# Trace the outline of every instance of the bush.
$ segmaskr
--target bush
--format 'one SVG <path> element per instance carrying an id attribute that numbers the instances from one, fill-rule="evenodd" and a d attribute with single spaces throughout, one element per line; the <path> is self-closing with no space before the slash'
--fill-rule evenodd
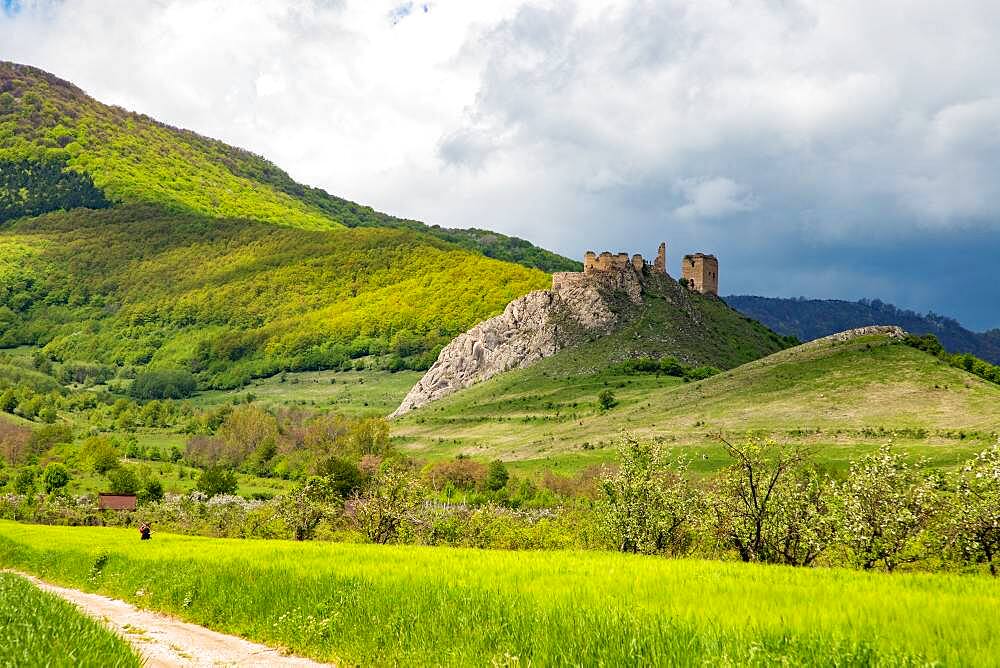
<path id="1" fill-rule="evenodd" d="M 140 481 L 135 471 L 128 467 L 120 467 L 110 471 L 107 476 L 109 485 L 109 491 L 113 494 L 132 495 L 137 494 L 140 488 Z"/>
<path id="2" fill-rule="evenodd" d="M 499 460 L 494 460 L 489 464 L 484 482 L 485 489 L 492 492 L 497 492 L 503 489 L 508 483 L 510 476 L 503 462 Z"/>
<path id="3" fill-rule="evenodd" d="M 65 465 L 55 462 L 47 465 L 42 476 L 44 486 L 47 493 L 52 493 L 66 487 L 71 478 L 68 470 Z"/>
<path id="4" fill-rule="evenodd" d="M 232 495 L 236 493 L 238 486 L 238 481 L 235 472 L 231 469 L 223 465 L 214 465 L 205 469 L 200 475 L 194 488 L 210 498 L 219 495 Z"/>
<path id="5" fill-rule="evenodd" d="M 608 389 L 601 391 L 598 397 L 598 402 L 601 409 L 606 411 L 618 405 L 616 397 L 612 391 Z"/>
<path id="6" fill-rule="evenodd" d="M 191 397 L 197 391 L 197 384 L 195 378 L 189 371 L 164 369 L 162 370 L 150 370 L 139 373 L 130 388 L 129 392 L 132 397 L 141 400 L 170 399 L 182 399 Z"/>

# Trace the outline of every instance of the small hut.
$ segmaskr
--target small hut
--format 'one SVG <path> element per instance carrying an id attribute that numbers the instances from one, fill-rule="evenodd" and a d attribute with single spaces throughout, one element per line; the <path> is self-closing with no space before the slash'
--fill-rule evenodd
<path id="1" fill-rule="evenodd" d="M 137 506 L 137 496 L 128 494 L 98 493 L 99 510 L 114 510 L 119 511 L 123 510 L 134 511 Z"/>

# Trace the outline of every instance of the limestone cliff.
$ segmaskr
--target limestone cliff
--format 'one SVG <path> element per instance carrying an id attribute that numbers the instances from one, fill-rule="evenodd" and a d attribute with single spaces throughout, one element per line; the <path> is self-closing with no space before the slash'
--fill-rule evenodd
<path id="1" fill-rule="evenodd" d="M 522 368 L 586 339 L 608 334 L 617 329 L 634 309 L 642 305 L 644 287 L 652 278 L 653 269 L 649 265 L 637 267 L 630 265 L 618 269 L 585 273 L 558 273 L 553 276 L 553 289 L 533 292 L 510 303 L 502 314 L 483 322 L 458 337 L 443 350 L 435 363 L 409 393 L 391 417 L 397 417 L 464 388 L 515 368 Z"/>

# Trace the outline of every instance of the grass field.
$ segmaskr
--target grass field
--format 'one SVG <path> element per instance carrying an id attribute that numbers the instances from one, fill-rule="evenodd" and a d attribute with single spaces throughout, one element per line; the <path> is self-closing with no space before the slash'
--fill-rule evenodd
<path id="1" fill-rule="evenodd" d="M 69 603 L 42 591 L 26 580 L 13 574 L 0 572 L 0 666 L 72 666 L 106 668 L 142 665 L 126 643 L 97 622 L 85 616 Z"/>
<path id="2" fill-rule="evenodd" d="M 250 393 L 259 404 L 271 406 L 300 407 L 334 412 L 351 416 L 384 416 L 395 410 L 410 389 L 422 376 L 422 372 L 404 371 L 393 373 L 380 371 L 339 372 L 333 371 L 287 373 L 253 381 L 250 385 L 237 390 L 200 392 L 192 401 L 198 406 L 209 407 L 242 399 Z"/>
<path id="3" fill-rule="evenodd" d="M 638 557 L 611 553 L 545 552 L 519 553 L 437 548 L 224 540 L 156 534 L 153 541 L 141 544 L 130 530 L 31 526 L 0 521 L 0 565 L 23 569 L 54 582 L 115 596 L 192 621 L 320 659 L 366 665 L 933 665 L 992 665 L 1000 652 L 994 621 L 1000 617 L 1000 581 L 948 575 L 893 575 Z"/>
<path id="4" fill-rule="evenodd" d="M 953 468 L 1000 433 L 1000 387 L 947 365 L 932 356 L 881 337 L 868 337 L 841 344 L 813 343 L 786 350 L 700 382 L 685 383 L 676 378 L 645 375 L 626 376 L 607 369 L 587 374 L 573 373 L 574 366 L 563 353 L 524 370 L 513 371 L 432 404 L 394 422 L 393 432 L 399 445 L 417 456 L 436 457 L 463 454 L 484 458 L 501 458 L 526 471 L 547 467 L 569 470 L 614 458 L 613 445 L 623 429 L 691 450 L 697 470 L 715 470 L 728 461 L 714 436 L 721 432 L 737 434 L 753 431 L 811 448 L 818 460 L 833 469 L 843 469 L 849 461 L 891 440 L 915 457 L 927 456 L 934 465 Z M 614 392 L 619 405 L 606 412 L 597 407 L 597 395 L 606 388 Z"/>

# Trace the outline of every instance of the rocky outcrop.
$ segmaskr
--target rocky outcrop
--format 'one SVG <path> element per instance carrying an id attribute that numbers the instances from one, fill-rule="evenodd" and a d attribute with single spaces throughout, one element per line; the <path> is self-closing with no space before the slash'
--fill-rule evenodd
<path id="1" fill-rule="evenodd" d="M 867 326 L 848 330 L 817 339 L 813 342 L 834 342 L 836 343 L 845 342 L 865 336 L 884 335 L 892 339 L 901 339 L 905 338 L 907 333 L 900 327 L 896 326 L 882 325 L 878 326 Z"/>
<path id="2" fill-rule="evenodd" d="M 515 368 L 524 368 L 586 338 L 610 333 L 616 329 L 634 306 L 642 305 L 643 284 L 650 269 L 647 265 L 639 269 L 629 266 L 621 270 L 581 273 L 558 273 L 553 276 L 553 289 L 533 292 L 510 303 L 502 314 L 481 323 L 458 337 L 442 350 L 436 362 L 411 390 L 399 407 L 390 417 L 397 417 L 464 388 Z"/>

